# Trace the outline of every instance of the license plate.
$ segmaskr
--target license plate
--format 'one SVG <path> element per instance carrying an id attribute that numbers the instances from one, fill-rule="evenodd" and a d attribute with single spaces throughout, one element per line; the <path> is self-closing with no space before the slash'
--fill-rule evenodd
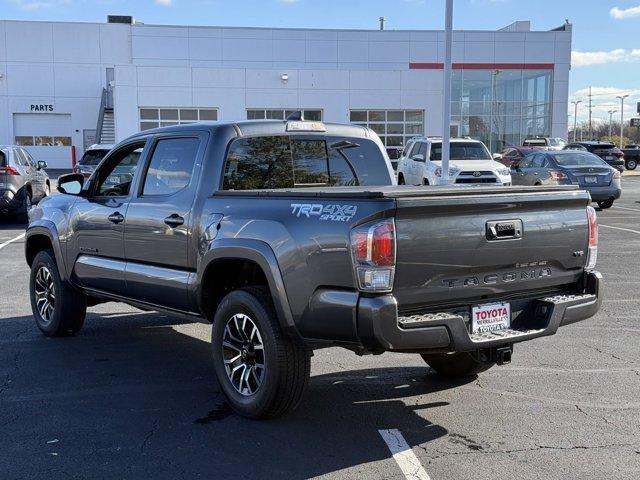
<path id="1" fill-rule="evenodd" d="M 497 303 L 491 304 L 479 305 L 472 308 L 472 333 L 484 333 L 507 329 L 510 327 L 511 320 L 510 303 Z"/>
<path id="2" fill-rule="evenodd" d="M 593 184 L 597 183 L 597 177 L 591 176 L 586 176 L 588 177 L 584 177 L 585 183 Z"/>
<path id="3" fill-rule="evenodd" d="M 111 184 L 118 184 L 120 180 L 121 179 L 117 176 L 109 176 L 106 181 L 106 183 Z"/>
<path id="4" fill-rule="evenodd" d="M 606 156 L 605 159 L 608 160 L 614 160 L 614 157 L 612 156 Z"/>

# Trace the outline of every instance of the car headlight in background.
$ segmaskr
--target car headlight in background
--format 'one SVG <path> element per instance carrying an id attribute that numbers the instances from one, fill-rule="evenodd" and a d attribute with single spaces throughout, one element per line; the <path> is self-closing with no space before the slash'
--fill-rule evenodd
<path id="1" fill-rule="evenodd" d="M 498 174 L 502 176 L 507 176 L 510 174 L 510 170 L 507 168 L 500 168 L 502 169 L 497 169 Z"/>

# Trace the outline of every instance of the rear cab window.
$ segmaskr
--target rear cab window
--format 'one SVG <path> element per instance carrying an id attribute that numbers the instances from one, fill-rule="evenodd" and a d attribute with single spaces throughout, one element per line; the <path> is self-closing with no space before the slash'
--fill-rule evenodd
<path id="1" fill-rule="evenodd" d="M 97 166 L 100 162 L 106 155 L 110 150 L 95 149 L 97 150 L 89 150 L 85 152 L 83 156 L 79 162 L 80 165 L 86 165 Z"/>
<path id="2" fill-rule="evenodd" d="M 282 189 L 324 186 L 391 185 L 386 160 L 376 143 L 366 138 L 354 138 L 334 136 L 304 135 L 278 135 L 276 136 L 244 137 L 234 140 L 229 148 L 225 164 L 222 189 L 227 190 L 245 190 Z"/>

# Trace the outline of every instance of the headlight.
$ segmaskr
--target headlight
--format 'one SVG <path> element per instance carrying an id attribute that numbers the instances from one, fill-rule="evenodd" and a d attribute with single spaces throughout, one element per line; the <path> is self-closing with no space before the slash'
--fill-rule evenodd
<path id="1" fill-rule="evenodd" d="M 497 172 L 502 176 L 506 176 L 510 174 L 510 170 L 506 168 L 502 168 L 497 170 Z"/>

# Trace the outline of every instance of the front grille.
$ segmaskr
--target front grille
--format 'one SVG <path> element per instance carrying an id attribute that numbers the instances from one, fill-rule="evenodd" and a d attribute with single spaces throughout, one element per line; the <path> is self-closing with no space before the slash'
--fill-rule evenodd
<path id="1" fill-rule="evenodd" d="M 457 176 L 455 184 L 478 184 L 497 183 L 498 180 L 494 174 L 490 171 L 463 171 Z"/>

